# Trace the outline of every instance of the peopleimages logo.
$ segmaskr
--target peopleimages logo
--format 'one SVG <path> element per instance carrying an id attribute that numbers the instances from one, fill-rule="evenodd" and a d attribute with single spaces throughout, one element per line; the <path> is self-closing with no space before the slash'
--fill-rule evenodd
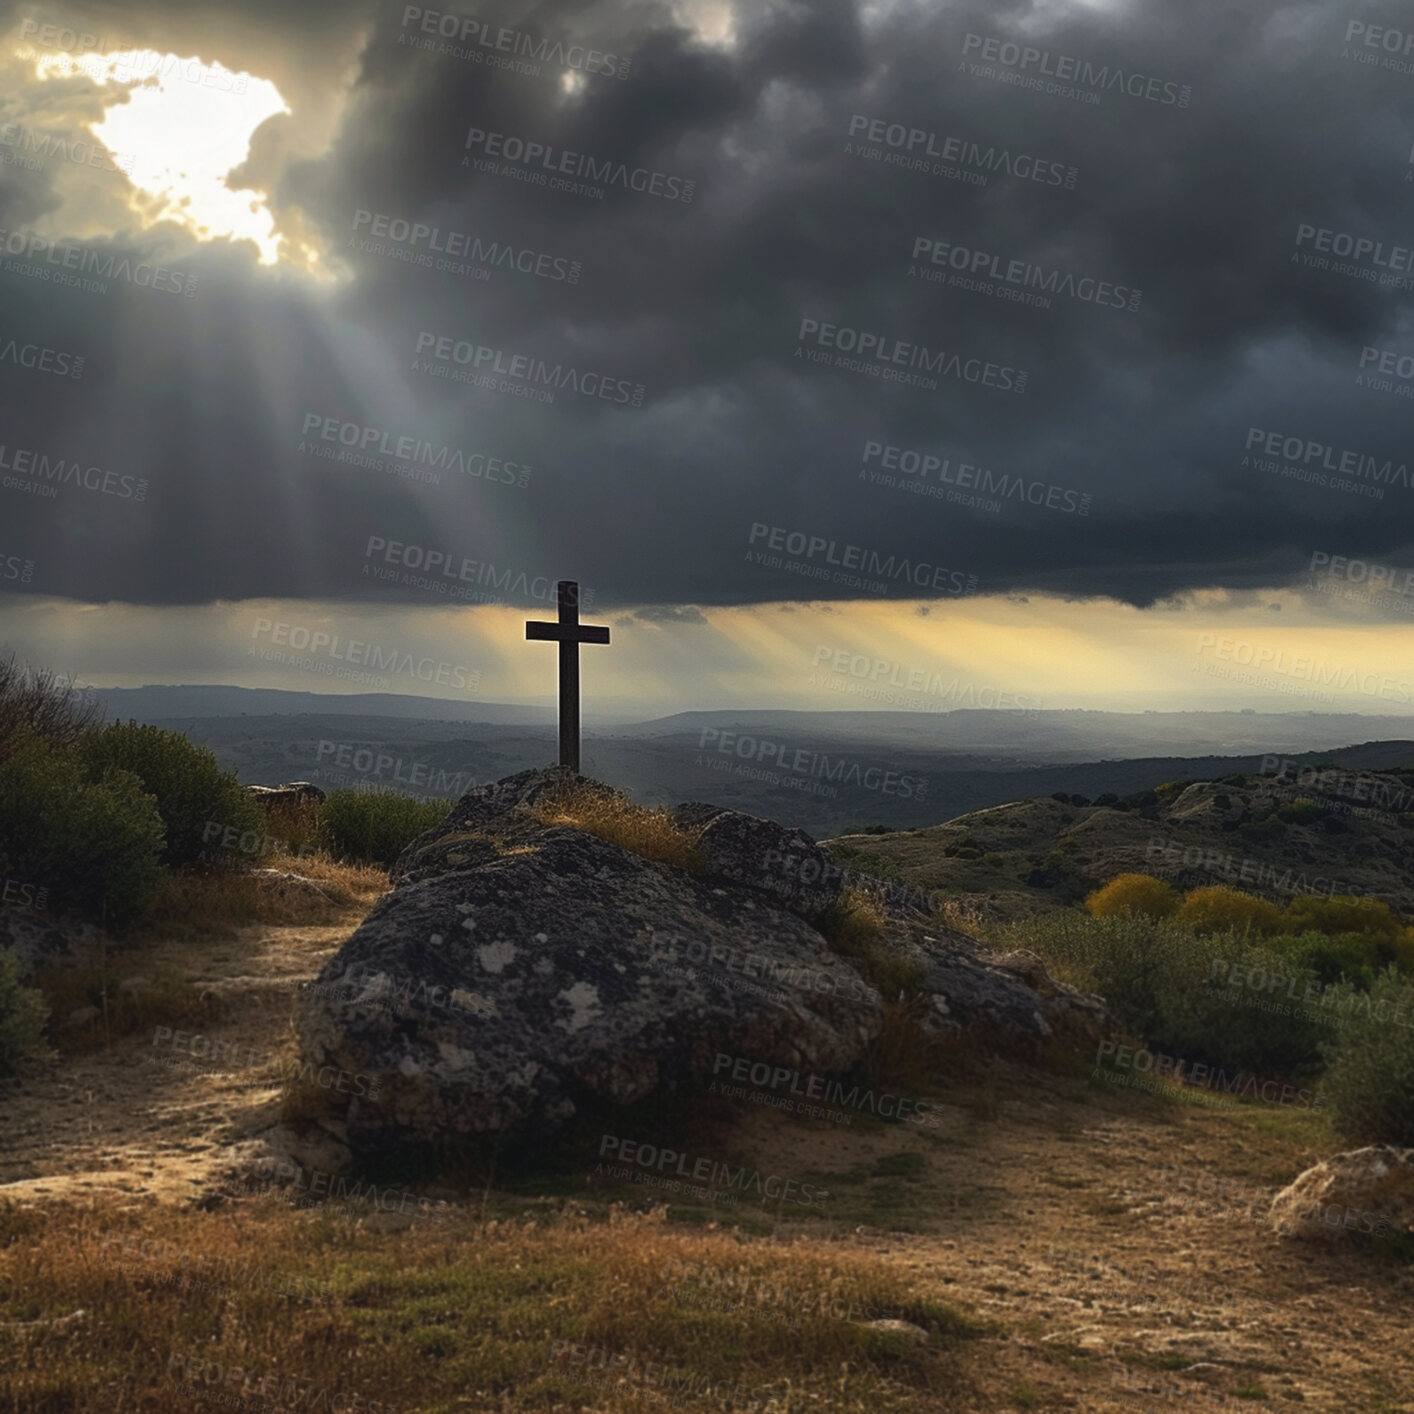
<path id="1" fill-rule="evenodd" d="M 508 162 L 525 173 L 525 179 L 555 189 L 576 190 L 576 184 L 547 174 L 569 174 L 586 182 L 618 187 L 667 200 L 689 203 L 695 196 L 695 181 L 644 167 L 630 167 L 624 162 L 556 148 L 551 145 L 506 134 L 492 132 L 472 126 L 468 132 L 464 148 L 484 151 L 484 159 L 463 158 L 461 165 L 483 171 L 499 171 L 499 161 Z"/>
<path id="2" fill-rule="evenodd" d="M 887 686 L 897 688 L 909 695 L 935 695 L 956 706 L 974 708 L 1036 711 L 1043 707 L 1041 699 L 1004 691 L 984 684 L 980 689 L 972 682 L 960 683 L 957 677 L 906 666 L 897 662 L 820 644 L 814 652 L 813 667 L 829 662 L 831 674 L 866 682 L 873 687 Z M 817 677 L 811 676 L 812 685 L 817 684 Z M 877 697 L 879 693 L 865 693 Z"/>
<path id="3" fill-rule="evenodd" d="M 1275 755 L 1264 755 L 1259 772 L 1264 776 L 1273 776 L 1278 783 L 1293 784 L 1303 789 L 1319 791 L 1323 795 L 1349 802 L 1363 803 L 1370 802 L 1385 813 L 1400 813 L 1414 810 L 1414 787 L 1367 772 L 1352 773 L 1333 767 L 1320 767 Z"/>
<path id="4" fill-rule="evenodd" d="M 525 570 L 505 567 L 498 571 L 494 563 L 457 555 L 451 551 L 421 546 L 370 535 L 365 548 L 363 574 L 379 580 L 423 588 L 435 588 L 453 597 L 482 602 L 498 603 L 528 598 L 552 604 L 557 602 L 556 581 L 545 575 L 532 576 Z M 508 599 L 499 601 L 472 589 L 463 593 L 448 587 L 453 580 L 468 585 L 487 586 Z M 594 590 L 588 586 L 580 586 L 579 605 L 587 610 L 593 601 Z M 391 570 L 367 562 L 380 559 Z"/>
<path id="5" fill-rule="evenodd" d="M 439 470 L 452 470 L 468 476 L 496 483 L 526 485 L 530 470 L 529 466 L 479 452 L 472 453 L 444 444 L 439 446 L 410 434 L 396 435 L 377 428 L 308 412 L 303 418 L 302 433 L 324 442 L 337 444 L 351 454 L 376 460 L 375 454 L 403 463 Z M 309 450 L 302 440 L 298 450 Z"/>
<path id="6" fill-rule="evenodd" d="M 1360 63 L 1389 69 L 1406 74 L 1414 73 L 1414 64 L 1409 57 L 1414 51 L 1414 30 L 1405 31 L 1360 20 L 1350 20 L 1347 25 L 1341 57 L 1352 59 Z"/>
<path id="7" fill-rule="evenodd" d="M 974 76 L 993 77 L 993 73 L 966 62 L 969 55 L 1029 79 L 1023 86 L 1050 88 L 1039 81 L 1044 78 L 1090 90 L 1087 101 L 1098 103 L 1105 92 L 1119 92 L 1133 98 L 1181 108 L 1189 107 L 1192 87 L 1109 64 L 1097 66 L 1087 59 L 1065 55 L 1008 40 L 969 32 L 964 38 L 962 68 Z M 1073 90 L 1062 96 L 1074 96 Z"/>
<path id="8" fill-rule="evenodd" d="M 852 114 L 847 134 L 861 141 L 846 145 L 846 152 L 879 160 L 884 164 L 959 179 L 973 185 L 986 186 L 991 175 L 999 174 L 1072 190 L 1078 177 L 1078 169 L 1062 162 L 1043 159 L 1027 153 L 1013 153 L 1008 147 L 982 143 L 865 115 Z"/>
<path id="9" fill-rule="evenodd" d="M 606 1134 L 601 1137 L 600 1158 L 611 1157 L 626 1165 L 653 1171 L 656 1177 L 668 1174 L 691 1183 L 741 1192 L 753 1192 L 762 1197 L 809 1206 L 822 1206 L 830 1193 L 817 1185 L 760 1173 L 739 1164 L 734 1172 L 729 1163 L 705 1157 L 694 1158 L 675 1150 Z"/>
<path id="10" fill-rule="evenodd" d="M 804 1073 L 788 1067 L 717 1051 L 712 1065 L 713 1085 L 708 1093 L 728 1094 L 728 1098 L 739 1098 L 721 1084 L 720 1077 L 726 1071 L 739 1086 L 748 1086 L 776 1094 L 784 1086 L 783 1098 L 817 1101 L 843 1108 L 925 1125 L 931 1107 L 926 1102 L 896 1095 L 889 1091 L 876 1095 L 873 1088 L 813 1073 Z"/>
<path id="11" fill-rule="evenodd" d="M 413 676 L 422 681 L 474 691 L 478 687 L 480 675 L 473 670 L 426 657 L 419 659 L 405 651 L 355 639 L 345 639 L 339 634 L 259 617 L 252 628 L 252 639 L 269 634 L 271 643 L 341 662 Z M 251 654 L 282 662 L 285 656 L 269 654 L 252 649 Z"/>
<path id="12" fill-rule="evenodd" d="M 31 582 L 34 569 L 34 560 L 7 554 L 0 550 L 0 581 L 24 583 Z"/>
<path id="13" fill-rule="evenodd" d="M 1260 471 L 1298 474 L 1298 479 L 1336 486 L 1358 486 L 1362 480 L 1412 489 L 1407 464 L 1348 449 L 1338 451 L 1333 446 L 1310 439 L 1249 426 L 1245 444 L 1249 454 L 1243 457 L 1242 465 Z M 1373 486 L 1366 489 L 1382 499 L 1382 488 Z M 1254 448 L 1259 448 L 1265 457 L 1250 455 Z"/>
<path id="14" fill-rule="evenodd" d="M 1230 1076 L 1223 1067 L 1151 1051 L 1145 1046 L 1133 1047 L 1111 1040 L 1099 1042 L 1095 1061 L 1096 1069 L 1102 1072 L 1126 1071 L 1153 1076 L 1156 1081 L 1167 1078 L 1178 1084 L 1201 1091 L 1215 1091 L 1227 1096 L 1242 1096 L 1284 1106 L 1295 1104 L 1301 1108 L 1323 1108 L 1323 1098 L 1320 1092 L 1297 1088 L 1290 1083 L 1261 1078 L 1252 1073 L 1239 1070 Z"/>
<path id="15" fill-rule="evenodd" d="M 804 748 L 790 748 L 787 744 L 705 727 L 702 732 L 695 764 L 713 765 L 710 758 L 704 762 L 702 755 L 710 747 L 719 754 L 762 763 L 783 770 L 841 785 L 877 791 L 905 799 L 923 798 L 927 789 L 927 778 L 908 775 L 889 768 L 873 765 L 863 766 L 860 762 Z"/>
<path id="16" fill-rule="evenodd" d="M 971 290 L 997 294 L 1018 303 L 1027 303 L 1049 308 L 1052 296 L 1066 296 L 1080 301 L 1133 312 L 1139 308 L 1142 292 L 1088 276 L 1077 277 L 1072 273 L 1014 258 L 1008 260 L 992 252 L 974 249 L 936 237 L 918 236 L 913 242 L 909 274 Z"/>
<path id="17" fill-rule="evenodd" d="M 1409 277 L 1414 268 L 1414 247 L 1388 245 L 1376 239 L 1316 226 L 1302 222 L 1298 226 L 1291 262 L 1344 274 L 1385 286 L 1402 289 L 1414 289 L 1414 280 Z M 1347 259 L 1350 263 L 1334 263 L 1327 258 L 1331 255 Z"/>
<path id="18" fill-rule="evenodd" d="M 624 79 L 628 76 L 632 60 L 578 44 L 566 45 L 511 28 L 494 27 L 472 17 L 408 6 L 404 7 L 399 43 L 430 52 L 538 73 L 533 64 L 515 64 L 519 58 L 552 63 L 582 73 Z M 420 33 L 409 37 L 405 31 L 413 24 Z"/>
<path id="19" fill-rule="evenodd" d="M 861 570 L 864 574 L 878 576 L 881 583 L 891 580 L 907 582 L 918 587 L 963 596 L 974 593 L 978 580 L 977 576 L 889 554 L 886 559 L 879 552 L 855 545 L 845 544 L 841 551 L 836 540 L 758 523 L 751 524 L 748 545 L 764 540 L 767 548 L 811 561 L 821 555 L 825 566 L 837 565 L 847 570 Z M 764 560 L 762 552 L 748 550 L 747 558 L 767 567 L 782 567 L 782 560 Z"/>
<path id="20" fill-rule="evenodd" d="M 61 485 L 72 486 L 141 502 L 146 499 L 148 483 L 146 479 L 104 470 L 95 466 L 84 467 L 77 461 L 64 458 L 52 458 L 44 453 L 0 444 L 0 472 L 5 472 L 4 484 L 7 489 L 27 489 Z"/>
<path id="21" fill-rule="evenodd" d="M 1004 500 L 1013 500 L 1087 517 L 1091 511 L 1092 494 L 1007 473 L 1000 473 L 965 461 L 955 462 L 950 458 L 871 440 L 865 443 L 858 478 L 883 487 L 900 486 L 923 495 L 944 498 L 950 502 L 997 511 Z"/>
<path id="22" fill-rule="evenodd" d="M 637 407 L 641 406 L 646 391 L 643 385 L 562 364 L 549 365 L 545 360 L 525 354 L 517 354 L 424 330 L 417 337 L 413 370 L 477 386 L 487 386 L 539 401 L 554 402 L 554 390 L 568 389 L 582 396 Z"/>
<path id="23" fill-rule="evenodd" d="M 1146 842 L 1146 859 L 1174 869 L 1196 870 L 1243 885 L 1291 896 L 1307 895 L 1348 898 L 1356 898 L 1361 892 L 1357 887 L 1318 875 L 1307 876 L 1304 869 L 1281 868 L 1267 861 L 1251 857 L 1240 857 L 1216 848 L 1155 837 Z"/>
<path id="24" fill-rule="evenodd" d="M 0 362 L 9 363 L 62 377 L 69 377 L 76 380 L 82 377 L 86 359 L 82 356 L 31 343 L 22 344 L 12 338 L 0 344 Z"/>
<path id="25" fill-rule="evenodd" d="M 96 292 L 106 292 L 105 280 L 126 281 L 134 286 L 191 297 L 196 293 L 197 277 L 139 260 L 136 264 L 129 258 L 74 245 L 58 244 L 30 232 L 0 230 L 0 249 L 6 256 L 23 257 L 23 264 L 8 260 L 3 267 L 15 273 L 38 276 L 56 283 L 76 282 Z M 97 279 L 81 281 L 79 277 L 92 275 Z M 71 278 L 67 272 L 77 272 Z"/>
<path id="26" fill-rule="evenodd" d="M 51 133 L 39 132 L 22 124 L 10 123 L 0 127 L 0 147 L 12 149 L 17 155 L 17 160 L 4 153 L 3 160 L 25 166 L 31 170 L 38 170 L 47 158 L 57 152 L 68 162 L 101 170 L 129 172 L 133 164 L 132 156 L 114 157 L 99 143 L 76 138 L 65 139 Z"/>
<path id="27" fill-rule="evenodd" d="M 1414 595 L 1414 570 L 1401 569 L 1320 551 L 1313 551 L 1308 571 L 1313 574 L 1320 570 L 1325 576 L 1367 586 L 1373 591 L 1384 590 L 1407 596 Z"/>
<path id="28" fill-rule="evenodd" d="M 395 253 L 407 256 L 410 262 L 443 272 L 464 273 L 471 267 L 502 268 L 556 282 L 579 283 L 582 263 L 554 255 L 420 222 L 413 222 L 360 208 L 355 211 L 349 245 L 376 254 L 388 253 L 357 234 L 367 228 L 368 234 L 405 249 Z"/>
<path id="29" fill-rule="evenodd" d="M 1407 705 L 1414 701 L 1414 685 L 1411 681 L 1347 667 L 1302 654 L 1288 656 L 1285 650 L 1206 632 L 1199 635 L 1196 653 L 1200 656 L 1210 650 L 1216 658 L 1258 670 L 1315 683 L 1320 686 L 1354 691 Z"/>
<path id="30" fill-rule="evenodd" d="M 803 316 L 798 329 L 796 357 L 805 357 L 812 362 L 824 362 L 910 385 L 936 390 L 939 385 L 929 374 L 939 374 L 963 382 L 1024 393 L 1028 376 L 1025 371 L 942 349 L 934 351 L 925 346 L 894 338 L 882 333 L 840 326 Z M 835 350 L 833 361 L 828 350 Z"/>

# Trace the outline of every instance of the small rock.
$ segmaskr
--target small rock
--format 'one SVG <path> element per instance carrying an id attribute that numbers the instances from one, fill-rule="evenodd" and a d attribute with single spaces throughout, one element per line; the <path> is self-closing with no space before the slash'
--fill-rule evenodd
<path id="1" fill-rule="evenodd" d="M 272 902 L 287 906 L 326 906 L 331 903 L 330 895 L 315 881 L 301 874 L 270 868 L 261 868 L 250 871 L 256 880 L 262 897 Z"/>
<path id="2" fill-rule="evenodd" d="M 897 1334 L 908 1337 L 920 1344 L 928 1342 L 928 1333 L 922 1328 L 903 1319 L 883 1318 L 860 1323 L 863 1329 Z"/>
<path id="3" fill-rule="evenodd" d="M 1337 1154 L 1305 1171 L 1273 1198 L 1268 1218 L 1275 1231 L 1283 1237 L 1336 1241 L 1359 1235 L 1379 1238 L 1394 1234 L 1414 1236 L 1414 1149 L 1382 1145 Z"/>

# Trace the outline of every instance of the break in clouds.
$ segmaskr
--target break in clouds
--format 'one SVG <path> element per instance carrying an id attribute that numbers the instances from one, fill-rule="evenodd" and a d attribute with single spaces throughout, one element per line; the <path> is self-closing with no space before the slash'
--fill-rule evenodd
<path id="1" fill-rule="evenodd" d="M 188 604 L 253 597 L 422 602 L 438 573 L 484 588 L 577 576 L 605 606 L 1032 591 L 1150 603 L 1189 589 L 1299 584 L 1316 552 L 1407 564 L 1414 490 L 1406 466 L 1414 375 L 1414 17 L 1397 4 L 1069 4 L 479 4 L 457 12 L 401 4 L 250 2 L 198 14 L 186 5 L 7 7 L 0 175 L 0 425 L 7 587 L 89 601 Z M 164 203 L 141 177 L 183 166 L 182 115 L 199 98 L 201 127 L 233 141 L 224 194 Z M 139 122 L 144 89 L 162 86 L 167 120 Z M 127 118 L 128 151 L 94 139 L 94 127 Z"/>

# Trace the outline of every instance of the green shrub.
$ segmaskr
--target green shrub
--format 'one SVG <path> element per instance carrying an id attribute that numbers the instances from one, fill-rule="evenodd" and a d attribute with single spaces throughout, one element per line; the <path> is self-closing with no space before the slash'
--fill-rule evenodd
<path id="1" fill-rule="evenodd" d="M 1150 875 L 1139 873 L 1125 873 L 1117 876 L 1085 899 L 1085 907 L 1093 917 L 1121 917 L 1136 916 L 1157 920 L 1172 914 L 1178 905 L 1178 900 L 1170 883 Z"/>
<path id="2" fill-rule="evenodd" d="M 262 831 L 264 817 L 255 801 L 239 784 L 234 773 L 222 769 L 211 750 L 197 746 L 180 733 L 132 721 L 114 724 L 85 736 L 78 751 L 95 781 L 110 767 L 133 773 L 155 802 L 166 831 L 164 863 L 176 868 L 221 857 L 221 838 L 229 826 L 241 833 Z"/>
<path id="3" fill-rule="evenodd" d="M 0 951 L 0 1075 L 11 1074 L 19 1060 L 44 1054 L 43 1030 L 48 1018 L 48 1009 L 40 992 L 20 985 L 16 960 L 8 952 Z"/>
<path id="4" fill-rule="evenodd" d="M 1226 886 L 1217 885 L 1198 888 L 1187 892 L 1173 919 L 1177 923 L 1203 933 L 1227 932 L 1264 934 L 1274 932 L 1282 925 L 1283 912 L 1273 903 Z"/>
<path id="5" fill-rule="evenodd" d="M 364 791 L 341 789 L 331 792 L 320 808 L 321 841 L 330 852 L 343 859 L 390 868 L 404 848 L 419 834 L 437 824 L 450 812 L 455 802 L 449 799 L 420 800 L 388 791 Z"/>
<path id="6" fill-rule="evenodd" d="M 1358 932 L 1330 933 L 1310 931 L 1296 935 L 1285 933 L 1268 940 L 1270 944 L 1294 960 L 1324 985 L 1347 980 L 1362 989 L 1369 989 L 1377 975 L 1392 965 L 1405 972 L 1414 971 L 1410 945 L 1400 940 L 1389 940 Z"/>
<path id="7" fill-rule="evenodd" d="M 117 927 L 133 919 L 154 899 L 163 875 L 161 864 L 164 830 L 155 802 L 133 774 L 110 768 L 95 782 L 78 758 L 32 737 L 0 765 L 0 862 L 7 876 L 49 889 L 51 908 Z"/>
<path id="8" fill-rule="evenodd" d="M 1316 931 L 1330 935 L 1359 933 L 1393 942 L 1399 937 L 1401 926 L 1387 904 L 1376 900 L 1342 896 L 1327 897 L 1303 895 L 1295 898 L 1286 906 L 1283 918 L 1283 927 L 1294 932 Z"/>
<path id="9" fill-rule="evenodd" d="M 32 739 L 39 739 L 58 749 L 71 749 L 101 719 L 101 709 L 98 700 L 75 693 L 72 682 L 47 669 L 35 669 L 21 663 L 11 654 L 0 662 L 0 761 Z"/>
<path id="10" fill-rule="evenodd" d="M 1355 1145 L 1382 1143 L 1414 1147 L 1414 980 L 1390 968 L 1378 976 L 1367 995 L 1347 986 L 1333 990 L 1332 1007 L 1345 1023 L 1324 1048 L 1329 1065 L 1322 1087 L 1337 1132 Z"/>
<path id="11" fill-rule="evenodd" d="M 1278 807 L 1276 814 L 1281 820 L 1292 823 L 1308 823 L 1320 818 L 1324 813 L 1324 807 L 1315 801 L 1303 798 L 1294 802 L 1286 803 Z"/>
<path id="12" fill-rule="evenodd" d="M 1315 1060 L 1325 1031 L 1319 1018 L 1285 1015 L 1253 1004 L 1266 998 L 1247 987 L 1228 985 L 1226 979 L 1239 969 L 1257 968 L 1291 977 L 1299 993 L 1311 978 L 1293 961 L 1268 945 L 1234 933 L 1201 934 L 1189 928 L 1136 915 L 1097 918 L 1073 912 L 1022 921 L 1003 931 L 998 948 L 1031 948 L 1074 982 L 1103 996 L 1120 1026 L 1173 1056 L 1273 1074 Z"/>

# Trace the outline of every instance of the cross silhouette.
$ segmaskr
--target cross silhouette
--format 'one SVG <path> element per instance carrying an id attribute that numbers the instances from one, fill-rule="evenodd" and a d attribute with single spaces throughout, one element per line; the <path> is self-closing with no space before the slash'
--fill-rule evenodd
<path id="1" fill-rule="evenodd" d="M 557 585 L 558 620 L 554 622 L 530 621 L 526 623 L 526 640 L 553 641 L 559 643 L 559 764 L 570 768 L 578 775 L 580 768 L 580 674 L 579 647 L 580 643 L 607 644 L 611 641 L 608 627 L 581 625 L 579 621 L 579 584 L 574 581 L 559 581 Z"/>

